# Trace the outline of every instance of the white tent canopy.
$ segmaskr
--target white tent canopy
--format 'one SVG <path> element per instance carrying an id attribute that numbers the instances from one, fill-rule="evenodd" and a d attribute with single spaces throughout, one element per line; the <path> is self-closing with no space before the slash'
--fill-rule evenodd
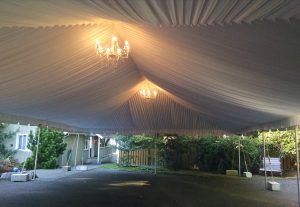
<path id="1" fill-rule="evenodd" d="M 0 116 L 4 121 L 20 120 L 85 131 L 140 132 L 159 132 L 189 134 L 223 134 L 247 128 L 253 130 L 267 127 L 285 127 L 300 124 L 299 118 L 293 118 L 300 115 L 300 2 L 296 0 L 285 1 L 251 0 L 129 0 L 38 1 L 32 0 L 21 1 L 5 0 L 0 2 Z M 130 58 L 124 62 L 116 69 L 108 68 L 101 65 L 95 51 L 95 41 L 109 42 L 112 35 L 116 35 L 122 40 L 128 40 L 131 46 Z M 145 102 L 138 94 L 139 89 L 150 81 L 160 89 L 157 99 L 151 102 Z"/>

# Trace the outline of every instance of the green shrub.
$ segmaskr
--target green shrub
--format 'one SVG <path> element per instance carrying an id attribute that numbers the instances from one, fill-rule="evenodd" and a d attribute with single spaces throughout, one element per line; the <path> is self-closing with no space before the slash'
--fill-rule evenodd
<path id="1" fill-rule="evenodd" d="M 168 168 L 175 169 L 180 169 L 184 168 L 184 165 L 181 158 L 188 150 L 188 149 L 192 143 L 190 138 L 186 137 L 169 136 L 164 138 L 164 144 L 162 150 L 162 154 L 165 161 L 165 163 Z"/>
<path id="2" fill-rule="evenodd" d="M 63 139 L 64 135 L 62 131 L 55 130 L 53 129 L 43 128 L 39 128 L 39 129 L 34 136 L 31 131 L 30 135 L 29 133 L 28 149 L 30 149 L 33 153 L 31 157 L 27 159 L 26 163 L 25 164 L 26 169 L 33 169 L 34 167 L 34 162 L 37 148 L 36 146 L 38 141 L 38 134 L 40 130 L 40 142 L 37 160 L 37 168 L 52 169 L 58 167 L 57 162 L 57 158 L 62 154 L 65 149 L 67 144 L 63 143 Z"/>
<path id="3" fill-rule="evenodd" d="M 161 157 L 166 166 L 171 169 L 189 169 L 197 167 L 201 170 L 213 172 L 223 173 L 228 169 L 238 169 L 238 148 L 239 138 L 243 147 L 241 149 L 241 170 L 246 172 L 245 159 L 250 172 L 258 172 L 260 161 L 260 144 L 257 138 L 253 138 L 245 137 L 241 139 L 237 136 L 233 136 L 225 138 L 217 137 L 201 137 L 179 136 L 168 136 L 162 137 L 152 136 L 134 135 L 126 136 L 118 135 L 117 140 L 119 145 L 119 149 L 125 152 L 125 154 L 120 161 L 121 164 L 129 167 L 131 158 L 129 152 L 139 149 L 152 149 L 156 146 L 159 153 L 159 157 Z"/>
<path id="4" fill-rule="evenodd" d="M 258 133 L 258 139 L 260 144 L 262 145 L 263 143 L 263 136 L 265 137 L 266 145 L 266 147 L 269 151 L 270 156 L 274 156 L 284 158 L 288 156 L 293 156 L 296 154 L 295 145 L 295 134 L 294 130 L 287 130 L 281 131 L 278 130 L 274 131 L 262 132 Z M 300 132 L 299 130 L 298 135 L 300 138 Z"/>
<path id="5" fill-rule="evenodd" d="M 213 137 L 203 138 L 199 139 L 197 151 L 198 155 L 198 165 L 200 170 L 216 172 L 223 173 L 228 169 L 238 169 L 238 150 L 239 136 L 230 136 L 232 137 L 222 138 Z M 253 139 L 245 138 L 240 140 L 243 147 L 241 147 L 241 165 L 242 171 L 246 171 L 245 160 L 247 164 L 249 171 L 253 171 L 257 172 L 259 168 L 259 150 L 257 142 Z M 245 153 L 245 159 L 243 158 Z"/>
<path id="6" fill-rule="evenodd" d="M 266 156 L 275 157 L 279 157 L 286 162 L 289 162 L 290 164 L 286 166 L 284 170 L 287 171 L 295 171 L 296 169 L 296 163 L 295 156 L 296 152 L 295 147 L 295 130 L 285 130 L 281 131 L 277 130 L 276 131 L 272 131 L 262 132 L 258 133 L 257 137 L 260 145 L 261 151 L 263 150 L 263 138 L 265 138 L 266 146 Z M 298 137 L 300 137 L 300 132 L 298 129 Z"/>

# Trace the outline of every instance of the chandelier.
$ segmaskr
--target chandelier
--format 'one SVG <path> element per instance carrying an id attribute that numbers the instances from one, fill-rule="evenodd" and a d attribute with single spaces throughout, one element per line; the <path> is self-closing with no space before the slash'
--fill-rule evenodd
<path id="1" fill-rule="evenodd" d="M 157 97 L 158 93 L 156 89 L 147 85 L 147 86 L 143 88 L 139 91 L 140 93 L 140 95 L 143 99 L 148 100 L 155 99 Z"/>
<path id="2" fill-rule="evenodd" d="M 118 65 L 119 61 L 128 58 L 130 49 L 129 43 L 128 41 L 124 41 L 124 45 L 122 49 L 118 44 L 118 40 L 116 36 L 113 36 L 112 38 L 110 47 L 103 47 L 98 39 L 96 42 L 96 48 L 97 54 L 100 58 L 101 62 L 102 62 L 108 67 L 112 67 L 116 68 Z"/>

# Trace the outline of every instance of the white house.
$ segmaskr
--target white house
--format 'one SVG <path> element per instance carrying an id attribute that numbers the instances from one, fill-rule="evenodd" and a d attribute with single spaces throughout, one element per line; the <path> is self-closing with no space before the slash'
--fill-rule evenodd
<path id="1" fill-rule="evenodd" d="M 33 154 L 32 153 L 27 147 L 27 145 L 29 137 L 30 132 L 34 133 L 35 134 L 38 127 L 36 126 L 27 125 L 13 124 L 8 124 L 6 128 L 5 127 L 5 132 L 13 132 L 14 134 L 12 138 L 7 140 L 5 144 L 6 148 L 10 150 L 15 150 L 16 152 L 14 155 L 14 159 L 15 159 L 19 162 L 23 162 L 29 157 Z"/>
<path id="2" fill-rule="evenodd" d="M 103 137 L 100 135 L 93 135 L 72 133 L 68 133 L 64 138 L 64 142 L 68 145 L 63 153 L 58 159 L 58 166 L 70 165 L 74 166 L 77 165 L 89 163 L 94 163 L 92 164 L 100 163 L 102 159 L 115 152 L 115 147 L 112 147 L 110 143 L 110 138 L 107 136 Z M 8 124 L 6 128 L 5 127 L 5 132 L 13 132 L 14 134 L 12 138 L 7 140 L 5 144 L 6 148 L 11 150 L 15 150 L 16 152 L 13 157 L 18 163 L 25 162 L 27 158 L 31 156 L 32 152 L 27 147 L 30 132 L 35 134 L 39 126 L 24 125 L 18 124 Z"/>

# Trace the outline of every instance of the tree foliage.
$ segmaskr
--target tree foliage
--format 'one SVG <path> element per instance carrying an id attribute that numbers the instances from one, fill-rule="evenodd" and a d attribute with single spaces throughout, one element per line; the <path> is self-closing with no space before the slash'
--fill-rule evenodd
<path id="1" fill-rule="evenodd" d="M 5 146 L 5 141 L 8 139 L 12 138 L 15 133 L 11 132 L 5 133 L 7 132 L 4 132 L 5 127 L 6 129 L 6 125 L 3 123 L 1 123 L 0 126 L 0 159 L 6 159 L 12 156 L 12 155 L 16 152 L 12 150 L 8 150 Z"/>
<path id="2" fill-rule="evenodd" d="M 119 145 L 119 149 L 127 152 L 128 156 L 123 159 L 127 159 L 127 166 L 130 162 L 129 152 L 140 149 L 152 149 L 156 146 L 160 155 L 163 159 L 166 166 L 173 169 L 191 168 L 191 164 L 195 165 L 201 170 L 213 172 L 219 172 L 223 173 L 229 169 L 238 169 L 238 148 L 240 145 L 241 153 L 241 172 L 246 171 L 246 164 L 248 169 L 248 170 L 254 173 L 258 173 L 261 163 L 263 147 L 263 141 L 262 137 L 265 136 L 269 156 L 281 157 L 283 158 L 287 157 L 294 161 L 293 159 L 295 154 L 295 134 L 294 130 L 290 130 L 280 131 L 272 131 L 258 133 L 257 136 L 248 137 L 230 136 L 226 138 L 220 137 L 201 137 L 179 136 L 168 136 L 162 137 L 154 136 L 134 135 L 126 136 L 118 135 L 117 142 Z M 188 160 L 188 164 L 183 162 L 187 162 L 187 157 L 193 160 Z M 195 156 L 191 156 L 191 154 L 195 154 Z"/>
<path id="3" fill-rule="evenodd" d="M 237 136 L 231 136 L 226 138 L 212 137 L 199 139 L 197 146 L 198 146 L 197 152 L 198 154 L 198 164 L 200 169 L 207 171 L 220 172 L 224 172 L 228 169 L 238 169 L 238 147 L 241 146 L 241 170 L 246 172 L 246 163 L 249 170 L 253 172 L 257 172 L 259 167 L 259 150 L 258 146 L 257 141 L 248 137 L 241 138 Z"/>
<path id="4" fill-rule="evenodd" d="M 165 137 L 164 138 L 164 144 L 162 150 L 162 154 L 165 161 L 166 166 L 172 169 L 176 169 L 183 168 L 184 164 L 183 162 L 182 164 L 181 157 L 191 148 L 192 148 L 195 143 L 195 139 L 190 139 L 192 138 L 181 136 L 183 137 L 173 136 L 167 136 Z"/>
<path id="5" fill-rule="evenodd" d="M 293 130 L 287 130 L 281 131 L 277 130 L 275 131 L 261 132 L 258 134 L 258 138 L 261 145 L 263 144 L 263 137 L 265 138 L 266 144 L 266 148 L 268 149 L 270 156 L 277 156 L 283 158 L 291 156 L 293 156 L 296 154 L 295 145 L 295 131 Z M 298 135 L 300 138 L 300 133 L 298 130 Z"/>
<path id="6" fill-rule="evenodd" d="M 118 145 L 118 149 L 122 150 L 123 151 L 131 151 L 139 149 L 151 149 L 155 147 L 155 144 L 161 146 L 163 143 L 162 139 L 158 137 L 153 136 L 137 135 L 117 135 L 115 138 Z"/>
<path id="7" fill-rule="evenodd" d="M 67 144 L 63 142 L 64 134 L 62 131 L 40 127 L 37 131 L 35 135 L 31 132 L 29 135 L 29 139 L 27 147 L 33 152 L 32 156 L 27 160 L 26 165 L 25 165 L 27 169 L 33 169 L 34 167 L 34 162 L 37 148 L 38 136 L 40 136 L 38 153 L 37 162 L 37 168 L 51 169 L 57 167 L 57 159 L 63 152 L 66 148 Z"/>

